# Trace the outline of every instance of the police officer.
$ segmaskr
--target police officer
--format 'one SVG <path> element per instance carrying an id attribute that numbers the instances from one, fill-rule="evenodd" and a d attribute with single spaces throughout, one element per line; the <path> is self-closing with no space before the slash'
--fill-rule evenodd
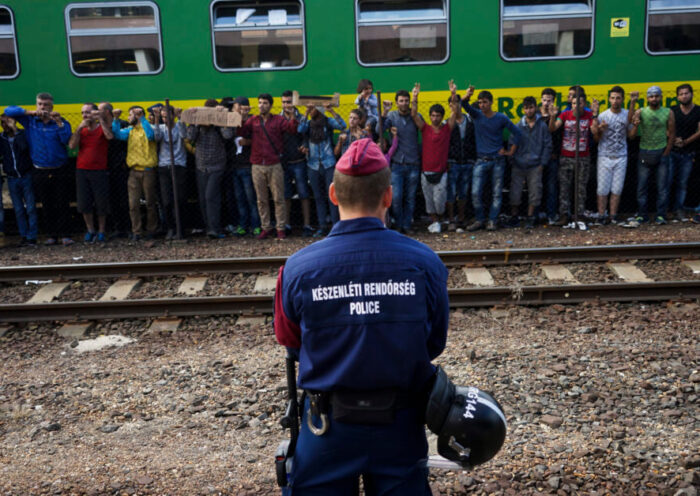
<path id="1" fill-rule="evenodd" d="M 339 207 L 340 217 L 327 238 L 296 252 L 279 272 L 275 300 L 275 331 L 278 342 L 299 356 L 298 385 L 306 391 L 301 429 L 285 494 L 357 494 L 361 474 L 366 494 L 430 495 L 425 462 L 427 451 L 423 412 L 436 369 L 430 362 L 444 350 L 448 323 L 447 270 L 435 253 L 425 245 L 386 228 L 383 221 L 392 201 L 391 171 L 380 149 L 369 139 L 355 140 L 337 164 L 328 196 Z"/>

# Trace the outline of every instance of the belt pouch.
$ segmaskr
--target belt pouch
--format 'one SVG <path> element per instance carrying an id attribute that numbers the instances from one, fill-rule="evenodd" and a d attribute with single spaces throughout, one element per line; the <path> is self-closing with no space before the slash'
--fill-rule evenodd
<path id="1" fill-rule="evenodd" d="M 440 183 L 441 180 L 444 173 L 445 172 L 429 172 L 425 171 L 427 172 L 423 172 L 423 174 L 429 184 L 436 184 Z"/>
<path id="2" fill-rule="evenodd" d="M 655 151 L 640 150 L 639 154 L 639 158 L 642 163 L 648 166 L 655 166 L 659 165 L 663 151 L 653 150 Z"/>
<path id="3" fill-rule="evenodd" d="M 343 423 L 373 425 L 384 425 L 393 423 L 396 407 L 397 395 L 397 391 L 389 391 L 382 390 L 378 391 L 346 392 L 336 392 L 331 395 L 331 402 L 333 419 Z"/>

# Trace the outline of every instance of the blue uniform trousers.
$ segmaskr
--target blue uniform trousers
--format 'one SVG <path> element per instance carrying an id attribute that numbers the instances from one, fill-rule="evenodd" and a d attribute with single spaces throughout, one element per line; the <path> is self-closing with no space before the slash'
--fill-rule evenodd
<path id="1" fill-rule="evenodd" d="M 290 487 L 283 490 L 283 495 L 325 495 L 343 496 L 358 495 L 358 477 L 362 474 L 366 495 L 426 496 L 431 494 L 427 479 L 428 469 L 424 466 L 427 455 L 427 443 L 424 426 L 417 410 L 410 408 L 397 411 L 394 423 L 390 425 L 357 425 L 333 421 L 329 413 L 329 430 L 322 436 L 316 436 L 309 431 L 307 424 L 308 399 L 307 399 L 290 479 Z M 315 425 L 320 427 L 320 420 L 316 419 Z"/>

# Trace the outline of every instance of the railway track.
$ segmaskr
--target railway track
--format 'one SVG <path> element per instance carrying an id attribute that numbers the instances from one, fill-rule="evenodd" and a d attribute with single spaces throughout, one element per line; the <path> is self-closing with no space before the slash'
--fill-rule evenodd
<path id="1" fill-rule="evenodd" d="M 700 242 L 669 244 L 596 246 L 440 252 L 439 255 L 447 267 L 463 267 L 471 284 L 478 287 L 448 289 L 451 308 L 479 307 L 514 304 L 521 305 L 540 305 L 562 303 L 579 303 L 592 300 L 630 302 L 700 299 L 700 279 L 667 281 L 652 281 L 628 262 L 636 260 L 677 260 L 696 268 L 700 254 Z M 0 304 L 0 322 L 11 323 L 42 321 L 71 321 L 137 318 L 182 317 L 201 315 L 262 315 L 272 313 L 273 302 L 271 294 L 254 295 L 129 299 L 127 290 L 122 298 L 105 298 L 101 301 L 54 302 L 37 300 L 26 303 Z M 260 257 L 244 259 L 189 260 L 41 266 L 0 267 L 0 282 L 6 284 L 29 280 L 52 281 L 52 285 L 67 286 L 69 281 L 103 278 L 139 278 L 224 273 L 248 273 L 271 272 L 284 263 L 285 257 Z M 526 286 L 497 286 L 489 281 L 487 267 L 531 264 L 546 273 L 551 280 L 551 284 Z M 572 279 L 563 263 L 595 263 L 604 262 L 617 272 L 621 282 L 581 284 Z M 558 278 L 565 280 L 566 284 L 556 283 Z"/>

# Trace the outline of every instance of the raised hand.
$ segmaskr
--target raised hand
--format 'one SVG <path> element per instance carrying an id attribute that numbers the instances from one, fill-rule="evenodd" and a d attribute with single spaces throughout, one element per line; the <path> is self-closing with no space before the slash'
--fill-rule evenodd
<path id="1" fill-rule="evenodd" d="M 593 99 L 591 107 L 591 110 L 594 116 L 598 114 L 600 106 L 600 102 L 596 99 Z"/>
<path id="2" fill-rule="evenodd" d="M 453 95 L 457 93 L 457 86 L 452 78 L 448 82 L 448 86 L 450 90 Z"/>
<path id="3" fill-rule="evenodd" d="M 420 83 L 416 82 L 414 85 L 412 92 L 413 101 L 414 100 L 416 100 L 420 92 Z"/>
<path id="4" fill-rule="evenodd" d="M 122 110 L 120 109 L 114 109 L 112 112 L 114 118 L 117 119 L 119 118 L 122 113 Z"/>
<path id="5" fill-rule="evenodd" d="M 465 97 L 467 100 L 471 98 L 473 96 L 475 89 L 473 85 L 469 85 L 467 90 L 466 93 Z"/>
<path id="6" fill-rule="evenodd" d="M 382 103 L 384 112 L 386 112 L 390 111 L 393 105 L 393 102 L 389 100 L 383 100 L 383 102 Z"/>
<path id="7" fill-rule="evenodd" d="M 633 103 L 634 102 L 638 101 L 639 97 L 639 91 L 634 91 L 630 93 L 630 99 Z"/>

